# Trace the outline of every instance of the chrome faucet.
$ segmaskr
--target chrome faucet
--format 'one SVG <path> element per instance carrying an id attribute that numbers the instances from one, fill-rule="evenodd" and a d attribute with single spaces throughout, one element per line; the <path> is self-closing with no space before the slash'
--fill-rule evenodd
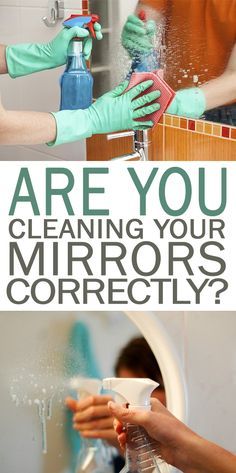
<path id="1" fill-rule="evenodd" d="M 149 147 L 150 143 L 148 135 L 148 131 L 127 131 L 129 132 L 124 132 L 111 134 L 107 135 L 107 141 L 133 136 L 133 152 L 129 154 L 124 155 L 120 157 L 113 158 L 112 160 L 117 161 L 117 160 L 122 161 L 134 160 L 143 161 L 149 161 Z"/>

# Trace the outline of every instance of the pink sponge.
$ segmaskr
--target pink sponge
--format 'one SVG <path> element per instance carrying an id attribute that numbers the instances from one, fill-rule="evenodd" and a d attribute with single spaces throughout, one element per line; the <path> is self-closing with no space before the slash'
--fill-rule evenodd
<path id="1" fill-rule="evenodd" d="M 140 95 L 141 96 L 150 92 L 158 90 L 160 91 L 161 95 L 157 100 L 160 105 L 160 109 L 152 114 L 146 116 L 144 121 L 153 120 L 154 126 L 158 124 L 163 114 L 170 104 L 175 97 L 175 93 L 170 87 L 163 79 L 163 72 L 160 68 L 159 70 L 151 72 L 136 72 L 132 74 L 129 85 L 127 90 L 129 90 L 140 83 L 147 80 L 153 80 L 153 85 L 149 89 Z M 137 121 L 143 121 L 143 118 L 141 118 Z"/>

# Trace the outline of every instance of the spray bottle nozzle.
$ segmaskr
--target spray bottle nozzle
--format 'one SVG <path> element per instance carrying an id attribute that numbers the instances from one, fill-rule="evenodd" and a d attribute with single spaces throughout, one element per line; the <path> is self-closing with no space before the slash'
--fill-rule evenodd
<path id="1" fill-rule="evenodd" d="M 103 380 L 102 385 L 104 389 L 113 391 L 116 395 L 115 399 L 118 402 L 125 403 L 129 403 L 133 407 L 137 407 L 145 409 L 150 408 L 150 398 L 151 394 L 159 385 L 158 383 L 150 379 L 142 378 L 107 378 Z"/>
<path id="2" fill-rule="evenodd" d="M 145 21 L 146 21 L 147 18 L 146 13 L 144 10 L 142 10 L 140 11 L 138 16 L 140 20 Z"/>
<path id="3" fill-rule="evenodd" d="M 99 16 L 95 14 L 87 15 L 82 15 L 72 14 L 68 19 L 63 22 L 63 26 L 70 28 L 77 26 L 81 28 L 87 28 L 93 38 L 96 38 L 96 33 L 94 27 L 95 23 L 100 21 L 100 17 Z"/>
<path id="4" fill-rule="evenodd" d="M 87 378 L 78 376 L 78 377 L 71 378 L 69 384 L 70 388 L 76 391 L 77 391 L 78 396 L 79 398 L 83 398 L 87 397 L 91 395 L 96 395 L 100 393 L 102 386 L 102 381 L 96 378 Z"/>

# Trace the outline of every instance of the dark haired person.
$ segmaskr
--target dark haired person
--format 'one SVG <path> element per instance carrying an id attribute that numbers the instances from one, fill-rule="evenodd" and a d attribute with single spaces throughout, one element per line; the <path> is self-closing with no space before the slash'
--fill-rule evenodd
<path id="1" fill-rule="evenodd" d="M 155 397 L 161 401 L 165 406 L 166 400 L 164 385 L 160 368 L 155 357 L 146 340 L 142 337 L 138 337 L 131 340 L 121 351 L 115 365 L 115 373 L 117 377 L 124 378 L 149 378 L 159 383 L 159 387 L 153 392 L 152 397 Z"/>

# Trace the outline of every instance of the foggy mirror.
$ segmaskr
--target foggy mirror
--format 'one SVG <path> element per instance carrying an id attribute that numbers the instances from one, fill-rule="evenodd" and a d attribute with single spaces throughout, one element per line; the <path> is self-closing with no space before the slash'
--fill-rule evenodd
<path id="1" fill-rule="evenodd" d="M 125 377 L 150 377 L 161 385 L 153 394 L 165 404 L 165 391 L 161 373 L 156 360 L 149 346 L 135 325 L 122 312 L 54 313 L 15 313 L 0 313 L 1 331 L 0 335 L 1 417 L 0 435 L 1 439 L 1 467 L 3 472 L 23 471 L 27 473 L 73 473 L 78 467 L 78 455 L 82 450 L 82 442 L 78 430 L 92 430 L 91 423 L 94 419 L 90 418 L 89 422 L 75 421 L 74 414 L 65 405 L 65 398 L 70 397 L 70 402 L 77 399 L 78 392 L 81 399 L 86 398 L 85 393 L 91 389 L 88 380 L 114 376 Z M 101 418 L 106 424 L 105 443 L 100 440 L 99 455 L 105 450 L 105 457 L 110 459 L 109 471 L 120 472 L 124 460 L 116 448 L 116 437 L 111 427 L 112 423 L 102 413 Z M 87 415 L 86 408 L 81 409 L 82 415 Z M 72 429 L 73 423 L 78 429 Z"/>

